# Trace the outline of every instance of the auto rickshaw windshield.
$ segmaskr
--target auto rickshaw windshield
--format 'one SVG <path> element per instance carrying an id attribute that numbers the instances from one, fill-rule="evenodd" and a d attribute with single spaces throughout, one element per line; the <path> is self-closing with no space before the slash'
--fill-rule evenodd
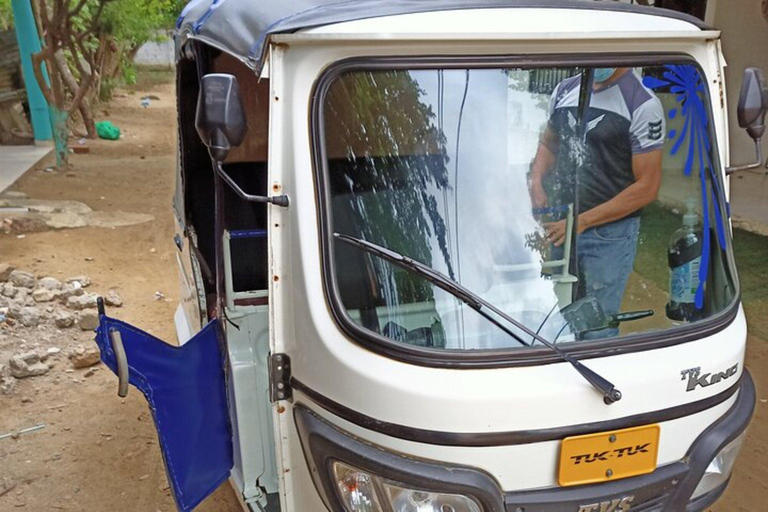
<path id="1" fill-rule="evenodd" d="M 320 99 L 320 145 L 328 200 L 326 221 L 333 231 L 372 242 L 429 265 L 479 295 L 551 341 L 570 343 L 656 331 L 708 320 L 729 307 L 735 298 L 735 276 L 727 257 L 730 237 L 706 82 L 694 64 L 664 63 L 645 67 L 382 68 L 345 71 L 331 79 Z M 332 243 L 333 289 L 349 325 L 398 343 L 438 349 L 478 350 L 527 347 L 461 302 L 419 276 L 353 246 Z"/>

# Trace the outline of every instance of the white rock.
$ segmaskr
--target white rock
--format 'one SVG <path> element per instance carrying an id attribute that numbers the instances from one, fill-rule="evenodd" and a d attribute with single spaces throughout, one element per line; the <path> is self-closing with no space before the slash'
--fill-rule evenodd
<path id="1" fill-rule="evenodd" d="M 53 300 L 56 295 L 54 290 L 43 288 L 36 288 L 32 293 L 32 297 L 35 302 L 49 302 Z"/>
<path id="2" fill-rule="evenodd" d="M 41 361 L 41 356 L 38 352 L 32 351 L 16 354 L 16 356 L 28 364 L 33 364 Z"/>
<path id="3" fill-rule="evenodd" d="M 49 290 L 57 290 L 62 288 L 62 283 L 57 279 L 53 277 L 45 277 L 40 279 L 37 284 L 38 288 L 43 288 Z"/>
<path id="4" fill-rule="evenodd" d="M 60 328 L 64 328 L 71 327 L 74 323 L 75 319 L 74 314 L 66 310 L 60 309 L 53 312 L 53 319 L 56 326 Z"/>
<path id="5" fill-rule="evenodd" d="M 65 303 L 69 297 L 79 295 L 83 295 L 85 291 L 80 284 L 76 282 L 76 283 L 67 284 L 63 286 L 60 290 L 55 290 L 55 299 Z"/>
<path id="6" fill-rule="evenodd" d="M 79 317 L 78 324 L 82 330 L 93 330 L 97 328 L 99 324 L 99 317 L 97 309 L 86 309 L 81 311 Z"/>
<path id="7" fill-rule="evenodd" d="M 78 346 L 69 354 L 69 358 L 74 368 L 83 368 L 95 365 L 100 361 L 100 353 L 98 347 L 94 345 L 90 345 L 86 347 Z"/>
<path id="8" fill-rule="evenodd" d="M 17 292 L 16 293 L 15 298 L 18 303 L 24 303 L 28 297 L 29 295 L 29 290 L 25 288 L 16 288 Z"/>
<path id="9" fill-rule="evenodd" d="M 50 368 L 45 363 L 41 362 L 40 357 L 36 352 L 28 352 L 26 353 L 19 354 L 12 356 L 9 360 L 9 365 L 12 376 L 18 379 L 42 375 L 48 372 Z"/>
<path id="10" fill-rule="evenodd" d="M 35 307 L 28 307 L 22 307 L 19 312 L 18 319 L 21 324 L 27 327 L 32 327 L 38 325 L 40 321 L 40 313 L 39 309 Z"/>
<path id="11" fill-rule="evenodd" d="M 77 310 L 81 310 L 89 308 L 94 308 L 97 306 L 97 302 L 98 296 L 95 294 L 88 293 L 82 295 L 74 296 L 70 296 L 67 300 L 66 304 L 69 308 Z"/>
<path id="12" fill-rule="evenodd" d="M 0 263 L 0 281 L 6 281 L 9 279 L 10 275 L 15 269 L 15 267 L 9 264 L 5 263 Z"/>
<path id="13" fill-rule="evenodd" d="M 10 273 L 9 280 L 14 286 L 18 287 L 27 288 L 31 289 L 35 287 L 36 279 L 34 275 L 28 272 L 17 270 L 15 270 Z"/>
<path id="14" fill-rule="evenodd" d="M 85 287 L 89 286 L 91 283 L 91 281 L 89 277 L 84 275 L 80 275 L 80 276 L 71 277 L 66 280 L 67 283 L 74 283 L 76 282 L 80 284 L 80 286 Z"/>
<path id="15" fill-rule="evenodd" d="M 59 354 L 61 351 L 61 349 L 57 347 L 49 347 L 46 352 L 50 356 L 51 356 Z"/>
<path id="16" fill-rule="evenodd" d="M 123 301 L 119 294 L 114 290 L 109 290 L 105 296 L 104 295 L 104 300 L 106 305 L 114 307 L 120 307 L 123 305 Z"/>
<path id="17" fill-rule="evenodd" d="M 20 305 L 16 303 L 12 303 L 8 308 L 8 310 L 7 317 L 10 318 L 18 320 L 20 315 L 21 309 L 21 305 Z"/>
<path id="18" fill-rule="evenodd" d="M 9 377 L 5 378 L 0 378 L 0 395 L 6 395 L 10 394 L 14 391 L 16 384 L 16 379 Z"/>
<path id="19" fill-rule="evenodd" d="M 10 298 L 14 298 L 17 293 L 17 289 L 13 285 L 13 284 L 9 282 L 4 282 L 0 288 L 0 295 Z"/>

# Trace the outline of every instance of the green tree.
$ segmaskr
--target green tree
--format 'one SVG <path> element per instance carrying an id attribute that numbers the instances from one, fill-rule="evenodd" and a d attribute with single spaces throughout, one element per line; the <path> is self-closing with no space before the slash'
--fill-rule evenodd
<path id="1" fill-rule="evenodd" d="M 172 28 L 177 13 L 183 4 L 181 0 L 37 0 L 34 4 L 44 42 L 41 52 L 33 56 L 36 77 L 46 98 L 56 112 L 58 140 L 66 139 L 67 125 L 73 126 L 73 114 L 78 113 L 87 136 L 93 138 L 96 134 L 92 108 L 105 79 L 110 80 L 125 69 L 140 45 L 152 38 L 158 31 Z M 66 163 L 66 152 L 59 143 L 59 164 Z M 46 80 L 43 73 L 44 64 L 50 79 Z"/>
<path id="2" fill-rule="evenodd" d="M 0 30 L 8 30 L 13 28 L 13 15 L 11 7 L 11 0 L 0 0 Z"/>

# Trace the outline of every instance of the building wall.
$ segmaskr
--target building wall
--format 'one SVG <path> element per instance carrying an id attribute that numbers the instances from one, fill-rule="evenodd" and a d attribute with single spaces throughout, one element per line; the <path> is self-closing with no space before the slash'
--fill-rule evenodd
<path id="1" fill-rule="evenodd" d="M 174 41 L 166 34 L 158 34 L 157 40 L 148 41 L 139 48 L 134 58 L 135 64 L 139 65 L 155 67 L 163 67 L 172 68 L 175 62 L 174 51 Z"/>
<path id="2" fill-rule="evenodd" d="M 742 163 L 750 161 L 754 158 L 754 144 L 745 131 L 738 127 L 736 111 L 743 72 L 746 67 L 761 67 L 768 77 L 768 20 L 763 12 L 763 0 L 709 0 L 707 19 L 706 21 L 722 31 L 723 49 L 727 63 L 726 74 L 731 136 L 731 163 Z M 763 147 L 768 149 L 768 140 L 763 139 Z"/>

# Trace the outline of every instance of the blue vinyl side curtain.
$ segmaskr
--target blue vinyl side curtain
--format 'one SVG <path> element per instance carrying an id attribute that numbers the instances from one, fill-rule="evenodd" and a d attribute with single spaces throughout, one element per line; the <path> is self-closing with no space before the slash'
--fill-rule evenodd
<path id="1" fill-rule="evenodd" d="M 96 336 L 102 360 L 113 372 L 117 373 L 117 364 L 109 336 L 111 330 L 120 331 L 129 367 L 129 382 L 143 393 L 150 406 L 157 431 L 169 481 L 178 509 L 184 512 L 190 511 L 227 479 L 233 464 L 232 446 L 225 387 L 224 362 L 219 342 L 219 324 L 214 319 L 183 346 L 172 346 L 130 325 L 102 314 Z"/>

